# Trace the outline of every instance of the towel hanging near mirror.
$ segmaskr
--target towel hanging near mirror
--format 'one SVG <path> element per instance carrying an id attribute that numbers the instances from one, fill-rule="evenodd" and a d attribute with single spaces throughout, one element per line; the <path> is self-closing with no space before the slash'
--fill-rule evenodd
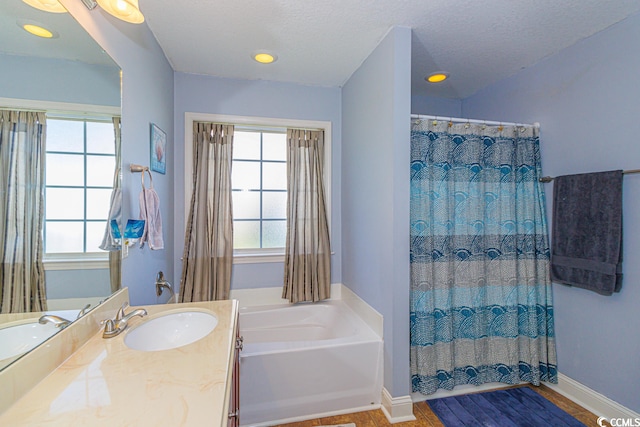
<path id="1" fill-rule="evenodd" d="M 140 239 L 140 247 L 144 246 L 145 242 L 149 244 L 149 248 L 153 250 L 159 250 L 164 248 L 163 240 L 162 223 L 159 197 L 153 187 L 153 182 L 151 172 L 147 167 L 142 172 L 141 177 L 142 189 L 139 196 L 140 210 L 140 219 L 145 220 L 145 227 L 143 235 Z M 145 171 L 149 174 L 150 183 L 148 188 L 145 187 L 144 181 Z"/>

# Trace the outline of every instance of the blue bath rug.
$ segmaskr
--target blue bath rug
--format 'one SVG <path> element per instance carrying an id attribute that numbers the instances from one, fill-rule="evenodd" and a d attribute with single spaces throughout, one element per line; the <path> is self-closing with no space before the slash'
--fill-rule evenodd
<path id="1" fill-rule="evenodd" d="M 515 388 L 443 398 L 427 400 L 427 403 L 445 427 L 479 426 L 494 427 L 558 427 L 562 426 L 581 427 L 587 427 L 563 410 L 528 387 Z"/>

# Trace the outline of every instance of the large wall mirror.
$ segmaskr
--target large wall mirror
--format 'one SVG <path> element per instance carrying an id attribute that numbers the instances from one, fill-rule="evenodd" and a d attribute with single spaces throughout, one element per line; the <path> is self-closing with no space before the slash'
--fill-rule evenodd
<path id="1" fill-rule="evenodd" d="M 0 8 L 0 109 L 46 111 L 45 201 L 42 240 L 47 312 L 68 313 L 68 318 L 90 303 L 93 308 L 119 287 L 120 279 L 121 252 L 114 247 L 118 233 L 113 230 L 110 250 L 99 249 L 109 229 L 109 215 L 117 210 L 121 169 L 118 145 L 121 85 L 120 68 L 67 12 L 53 13 L 39 10 L 20 0 L 1 0 Z M 8 325 L 36 320 L 43 313 L 8 313 L 0 314 L 0 333 Z M 51 38 L 33 36 L 22 27 L 26 24 L 41 26 L 51 32 Z M 0 369 L 17 357 L 0 354 Z M 0 282 L 2 298 L 8 298 L 7 285 Z M 4 212 L 0 221 L 8 222 L 8 214 Z M 2 268 L 10 268 L 5 257 Z"/>

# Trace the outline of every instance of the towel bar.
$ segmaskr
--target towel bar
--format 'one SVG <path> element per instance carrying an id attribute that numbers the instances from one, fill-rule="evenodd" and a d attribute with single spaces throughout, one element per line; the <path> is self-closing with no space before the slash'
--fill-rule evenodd
<path id="1" fill-rule="evenodd" d="M 546 183 L 550 182 L 554 180 L 554 177 L 549 176 L 539 177 L 539 182 Z M 640 169 L 635 169 L 633 170 L 625 170 L 621 173 L 626 174 L 631 174 L 640 173 Z"/>

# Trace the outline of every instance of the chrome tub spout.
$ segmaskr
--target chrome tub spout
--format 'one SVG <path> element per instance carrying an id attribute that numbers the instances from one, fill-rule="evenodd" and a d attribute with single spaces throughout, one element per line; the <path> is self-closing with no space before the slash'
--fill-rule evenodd
<path id="1" fill-rule="evenodd" d="M 57 328 L 63 329 L 71 323 L 72 322 L 68 320 L 56 315 L 52 315 L 51 314 L 47 315 L 44 315 L 39 318 L 39 323 L 45 325 L 43 324 L 51 323 Z"/>

